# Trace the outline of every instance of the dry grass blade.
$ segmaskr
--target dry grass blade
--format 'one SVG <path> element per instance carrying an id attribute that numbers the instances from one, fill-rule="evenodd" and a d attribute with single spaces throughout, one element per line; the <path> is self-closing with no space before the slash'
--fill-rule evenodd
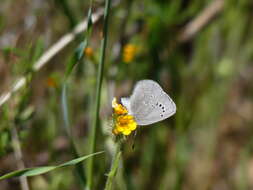
<path id="1" fill-rule="evenodd" d="M 75 27 L 73 31 L 65 35 L 61 38 L 44 53 L 38 60 L 34 65 L 33 68 L 34 72 L 39 70 L 44 66 L 58 53 L 71 42 L 75 39 L 76 36 L 87 29 L 87 23 L 88 21 L 89 20 L 85 19 Z M 9 100 L 13 93 L 17 91 L 26 84 L 27 79 L 23 76 L 18 79 L 11 89 L 11 90 L 5 93 L 0 96 L 0 106 L 2 106 L 5 102 Z M 103 9 L 99 9 L 93 14 L 92 15 L 92 19 L 93 23 L 97 22 L 101 17 L 103 14 Z"/>
<path id="2" fill-rule="evenodd" d="M 205 9 L 193 20 L 186 25 L 179 36 L 178 40 L 179 42 L 183 42 L 187 41 L 193 37 L 216 16 L 223 10 L 224 6 L 224 0 L 215 0 Z"/>

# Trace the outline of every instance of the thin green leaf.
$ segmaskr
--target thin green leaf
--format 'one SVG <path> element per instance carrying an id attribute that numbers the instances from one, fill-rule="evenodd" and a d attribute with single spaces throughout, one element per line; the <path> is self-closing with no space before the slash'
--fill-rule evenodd
<path id="1" fill-rule="evenodd" d="M 76 48 L 74 56 L 72 58 L 68 64 L 65 73 L 65 78 L 63 82 L 63 84 L 61 100 L 63 115 L 65 129 L 71 142 L 71 149 L 75 157 L 78 157 L 78 152 L 75 146 L 75 144 L 71 134 L 70 133 L 71 129 L 70 128 L 70 124 L 68 111 L 67 96 L 67 84 L 68 78 L 71 73 L 76 65 L 80 62 L 84 55 L 84 51 L 88 44 L 88 40 L 90 36 L 92 27 L 92 12 L 91 5 L 88 14 L 88 16 L 87 31 L 85 32 L 85 36 L 83 42 Z M 86 184 L 86 178 L 83 166 L 81 163 L 80 164 L 76 164 L 76 171 L 79 178 L 82 186 L 84 187 Z M 73 160 L 73 162 L 81 162 L 78 158 L 77 160 Z M 70 163 L 65 163 L 64 166 L 70 164 L 72 164 L 72 162 Z"/>
<path id="2" fill-rule="evenodd" d="M 62 90 L 61 99 L 62 110 L 63 116 L 64 125 L 66 130 L 68 134 L 69 135 L 70 135 L 69 122 L 68 112 L 67 97 L 66 90 L 67 86 L 66 82 L 64 82 Z"/>
<path id="3" fill-rule="evenodd" d="M 69 75 L 70 75 L 74 68 L 79 62 L 82 58 L 84 54 L 84 51 L 87 46 L 88 42 L 87 43 L 87 38 L 86 38 L 82 41 L 84 42 L 81 42 L 77 48 L 76 48 L 74 57 L 71 59 L 67 65 L 66 71 L 65 74 L 65 79 L 67 79 Z"/>
<path id="4" fill-rule="evenodd" d="M 99 154 L 103 153 L 105 151 L 100 151 L 102 152 L 99 152 L 74 159 L 64 163 L 57 166 L 45 166 L 41 167 L 27 168 L 26 169 L 17 171 L 11 172 L 0 177 L 0 181 L 1 180 L 13 177 L 30 176 L 34 176 L 46 173 L 53 170 L 64 167 L 68 166 L 75 165 L 85 160 L 86 159 Z"/>
<path id="5" fill-rule="evenodd" d="M 93 24 L 92 19 L 92 10 L 91 5 L 88 12 L 88 20 L 87 29 L 88 33 L 91 28 Z"/>
<path id="6" fill-rule="evenodd" d="M 79 163 L 92 156 L 103 153 L 105 151 L 101 151 L 99 152 L 85 156 L 71 160 L 60 165 L 57 167 L 63 167 L 73 165 L 75 165 Z"/>
<path id="7" fill-rule="evenodd" d="M 32 170 L 32 168 L 26 171 L 22 174 L 26 174 L 24 175 L 27 176 L 33 176 L 43 174 L 48 172 L 57 168 L 57 166 L 42 166 L 44 167 L 40 167 L 34 168 Z M 22 172 L 22 171 L 23 170 L 19 171 Z M 23 175 L 21 175 L 23 176 L 25 176 Z"/>
<path id="8" fill-rule="evenodd" d="M 67 134 L 69 138 L 71 143 L 71 147 L 70 148 L 72 152 L 74 157 L 79 157 L 78 151 L 75 146 L 74 141 L 71 134 L 69 133 L 71 132 L 69 118 L 67 96 L 67 81 L 64 81 L 62 90 L 61 99 L 62 112 L 63 116 L 64 126 Z M 80 164 L 75 165 L 76 173 L 77 174 L 79 179 L 80 179 L 80 182 L 84 187 L 86 183 L 86 178 L 83 166 L 80 162 Z"/>
<path id="9" fill-rule="evenodd" d="M 75 66 L 76 65 L 78 64 L 81 59 L 82 59 L 84 55 L 84 51 L 85 49 L 88 45 L 88 41 L 90 37 L 92 30 L 92 24 L 93 26 L 92 17 L 92 10 L 91 6 L 90 6 L 88 14 L 87 23 L 87 30 L 85 34 L 84 40 L 80 43 L 78 47 L 76 48 L 75 53 L 74 59 L 73 59 L 68 63 L 67 68 L 65 73 L 65 77 L 67 80 L 67 78 L 70 74 Z"/>
<path id="10" fill-rule="evenodd" d="M 76 50 L 77 59 L 78 61 L 83 57 L 84 51 L 87 46 L 88 42 L 87 44 L 87 38 L 82 42 L 81 42 L 79 46 Z"/>
<path id="11" fill-rule="evenodd" d="M 35 47 L 33 47 L 33 53 L 30 61 L 33 66 L 34 64 L 39 58 L 42 54 L 44 49 L 44 41 L 41 39 L 39 39 L 35 45 Z"/>

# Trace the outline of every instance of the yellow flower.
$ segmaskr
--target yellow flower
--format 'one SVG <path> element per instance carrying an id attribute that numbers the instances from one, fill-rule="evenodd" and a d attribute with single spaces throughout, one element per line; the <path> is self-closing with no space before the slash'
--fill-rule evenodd
<path id="1" fill-rule="evenodd" d="M 92 57 L 94 52 L 93 53 L 93 49 L 90 47 L 86 47 L 84 50 L 84 52 L 85 56 L 90 57 Z"/>
<path id="2" fill-rule="evenodd" d="M 132 44 L 128 44 L 124 46 L 123 51 L 123 60 L 125 63 L 129 63 L 132 62 L 136 54 L 137 50 L 137 46 Z"/>
<path id="3" fill-rule="evenodd" d="M 117 103 L 116 98 L 114 98 L 112 102 L 112 106 L 114 110 L 114 127 L 112 132 L 116 135 L 121 134 L 126 135 L 126 136 L 131 134 L 132 131 L 136 130 L 137 126 L 137 124 L 132 115 L 128 115 L 128 112 L 126 108 L 120 104 Z"/>
<path id="4" fill-rule="evenodd" d="M 116 99 L 115 97 L 112 101 L 112 106 L 114 110 L 114 113 L 118 115 L 127 114 L 128 112 L 126 108 L 120 104 L 118 104 Z"/>

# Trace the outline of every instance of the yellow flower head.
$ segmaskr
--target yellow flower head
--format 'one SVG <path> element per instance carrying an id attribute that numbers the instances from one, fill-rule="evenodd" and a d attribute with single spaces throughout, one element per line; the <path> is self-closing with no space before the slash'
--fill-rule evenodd
<path id="1" fill-rule="evenodd" d="M 94 53 L 92 48 L 90 47 L 86 47 L 84 50 L 84 52 L 85 56 L 90 57 L 92 57 Z"/>
<path id="2" fill-rule="evenodd" d="M 123 60 L 125 63 L 129 63 L 132 62 L 136 54 L 137 50 L 137 46 L 132 44 L 128 44 L 124 46 L 123 51 Z"/>
<path id="3" fill-rule="evenodd" d="M 112 101 L 112 106 L 114 110 L 114 113 L 118 115 L 121 115 L 129 113 L 128 112 L 126 108 L 120 104 L 118 104 L 116 99 L 115 97 Z"/>
<path id="4" fill-rule="evenodd" d="M 117 103 L 116 98 L 114 98 L 112 102 L 112 106 L 114 110 L 114 127 L 112 132 L 116 135 L 121 134 L 126 135 L 126 136 L 131 134 L 132 131 L 136 130 L 137 126 L 137 124 L 132 115 L 128 115 L 128 112 L 126 108 L 120 104 Z"/>

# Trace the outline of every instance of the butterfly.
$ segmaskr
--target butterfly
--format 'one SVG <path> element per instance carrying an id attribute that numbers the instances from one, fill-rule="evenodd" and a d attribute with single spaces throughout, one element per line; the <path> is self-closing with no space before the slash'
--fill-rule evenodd
<path id="1" fill-rule="evenodd" d="M 176 110 L 176 105 L 166 92 L 164 92 L 160 85 L 156 82 L 152 80 L 140 80 L 135 86 L 133 92 L 131 96 L 127 98 L 121 98 L 121 102 L 126 109 L 128 110 L 128 114 L 133 116 L 135 120 L 139 126 L 149 125 L 163 120 L 175 114 Z"/>

